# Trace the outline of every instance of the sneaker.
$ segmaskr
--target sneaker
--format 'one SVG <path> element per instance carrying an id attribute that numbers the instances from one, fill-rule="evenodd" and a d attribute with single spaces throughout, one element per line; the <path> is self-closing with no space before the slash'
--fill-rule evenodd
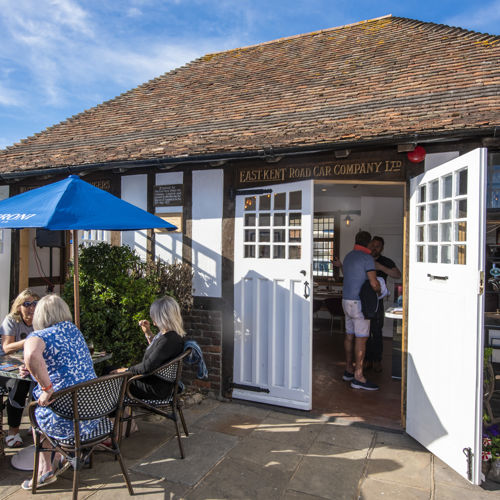
<path id="1" fill-rule="evenodd" d="M 342 378 L 345 381 L 352 381 L 354 378 L 354 373 L 351 373 L 347 371 L 345 371 Z"/>
<path id="2" fill-rule="evenodd" d="M 357 389 L 362 389 L 370 391 L 374 391 L 379 389 L 379 387 L 375 384 L 368 381 L 364 382 L 362 382 L 353 378 L 352 382 L 351 383 L 351 387 Z"/>

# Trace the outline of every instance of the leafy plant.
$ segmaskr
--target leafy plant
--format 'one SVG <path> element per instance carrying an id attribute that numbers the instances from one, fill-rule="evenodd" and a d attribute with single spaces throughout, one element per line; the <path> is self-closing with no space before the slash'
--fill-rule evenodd
<path id="1" fill-rule="evenodd" d="M 494 459 L 500 459 L 500 431 L 499 426 L 496 424 L 488 427 L 484 430 L 483 435 L 483 461 Z"/>
<path id="2" fill-rule="evenodd" d="M 179 295 L 187 307 L 190 303 L 187 297 L 191 292 L 191 283 L 188 285 L 183 268 L 182 279 L 176 277 L 176 271 L 180 268 L 163 263 L 153 265 L 144 263 L 129 246 L 111 246 L 105 242 L 98 245 L 80 249 L 79 259 L 80 279 L 80 307 L 81 329 L 86 338 L 93 341 L 96 350 L 105 350 L 113 353 L 113 365 L 128 366 L 137 362 L 142 358 L 145 347 L 144 337 L 138 325 L 138 321 L 149 317 L 149 308 L 153 301 L 160 296 L 167 294 L 174 296 Z M 63 297 L 73 308 L 73 282 L 68 280 L 63 291 Z M 168 284 L 172 290 L 166 289 Z"/>

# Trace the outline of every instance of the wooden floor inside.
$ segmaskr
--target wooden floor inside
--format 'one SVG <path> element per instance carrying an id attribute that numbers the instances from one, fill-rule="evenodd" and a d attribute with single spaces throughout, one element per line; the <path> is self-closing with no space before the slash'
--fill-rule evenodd
<path id="1" fill-rule="evenodd" d="M 401 381 L 391 377 L 392 351 L 392 339 L 384 337 L 383 371 L 379 374 L 370 369 L 364 374 L 369 380 L 379 385 L 380 389 L 376 391 L 368 391 L 350 388 L 350 383 L 341 380 L 345 369 L 344 340 L 344 333 L 340 331 L 338 322 L 334 323 L 333 334 L 330 330 L 330 320 L 320 319 L 315 319 L 313 331 L 313 399 L 312 410 L 316 413 L 321 413 L 328 416 L 346 418 L 364 423 L 397 429 L 401 429 L 400 408 L 400 401 Z"/>

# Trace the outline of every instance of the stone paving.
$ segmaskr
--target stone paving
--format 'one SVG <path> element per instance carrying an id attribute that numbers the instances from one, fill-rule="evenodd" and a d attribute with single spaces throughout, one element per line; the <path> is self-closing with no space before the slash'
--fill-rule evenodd
<path id="1" fill-rule="evenodd" d="M 184 410 L 190 435 L 183 440 L 186 458 L 181 460 L 172 422 L 165 422 L 155 417 L 139 422 L 139 431 L 123 441 L 123 452 L 131 477 L 136 497 L 154 499 L 316 499 L 439 499 L 465 499 L 472 500 L 500 498 L 500 484 L 488 482 L 482 487 L 473 486 L 405 434 L 362 425 L 345 420 L 330 421 L 325 417 L 236 402 L 220 402 L 210 398 Z M 81 474 L 79 498 L 118 500 L 129 498 L 118 464 L 109 454 L 97 453 L 92 469 L 84 469 Z M 20 485 L 30 474 L 11 468 L 10 461 L 13 451 L 7 449 L 7 457 L 0 459 L 0 499 L 16 500 L 29 498 L 32 493 L 21 490 Z M 38 491 L 37 499 L 71 499 L 72 471 L 66 471 L 55 483 Z"/>

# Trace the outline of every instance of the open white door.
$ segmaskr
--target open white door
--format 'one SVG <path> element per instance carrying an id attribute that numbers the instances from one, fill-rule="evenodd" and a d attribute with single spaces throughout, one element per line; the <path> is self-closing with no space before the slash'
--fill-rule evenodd
<path id="1" fill-rule="evenodd" d="M 234 275 L 235 279 L 235 327 L 233 386 L 233 397 L 248 400 L 307 410 L 311 408 L 312 374 L 312 306 L 311 297 L 313 181 L 309 180 L 247 191 L 236 196 L 235 245 Z"/>
<path id="2" fill-rule="evenodd" d="M 431 170 L 411 181 L 408 320 L 407 403 L 407 432 L 434 454 L 463 476 L 475 484 L 480 484 L 481 450 L 483 330 L 483 286 L 485 227 L 486 149 L 477 149 Z"/>

